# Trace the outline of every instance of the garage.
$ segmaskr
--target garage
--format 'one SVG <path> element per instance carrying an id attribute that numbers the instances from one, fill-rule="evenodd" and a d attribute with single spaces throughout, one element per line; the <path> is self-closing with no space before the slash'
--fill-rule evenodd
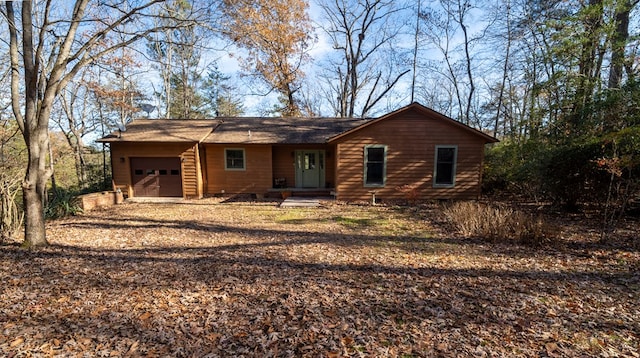
<path id="1" fill-rule="evenodd" d="M 137 157 L 130 159 L 131 167 L 134 196 L 141 197 L 183 197 L 182 186 L 181 162 L 179 157 Z"/>

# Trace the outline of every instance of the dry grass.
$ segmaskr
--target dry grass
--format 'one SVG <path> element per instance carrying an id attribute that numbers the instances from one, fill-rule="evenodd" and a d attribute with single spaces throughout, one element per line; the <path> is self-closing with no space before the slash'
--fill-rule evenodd
<path id="1" fill-rule="evenodd" d="M 467 237 L 478 237 L 493 242 L 514 242 L 534 246 L 538 246 L 551 243 L 557 234 L 555 229 L 540 216 L 534 216 L 504 205 L 496 204 L 486 204 L 478 202 L 454 202 L 443 207 L 443 212 L 448 221 L 453 224 L 460 233 Z"/>
<path id="2" fill-rule="evenodd" d="M 569 356 L 634 356 L 640 348 L 640 285 L 638 252 L 620 247 L 603 247 L 576 231 L 576 240 L 554 249 L 498 244 L 460 238 L 431 220 L 440 216 L 433 206 L 414 208 L 332 205 L 315 209 L 280 209 L 272 203 L 222 203 L 210 199 L 179 204 L 127 204 L 49 223 L 48 232 L 52 247 L 37 251 L 26 251 L 15 245 L 0 248 L 0 355 L 17 357 L 90 356 L 206 357 L 294 357 Z"/>

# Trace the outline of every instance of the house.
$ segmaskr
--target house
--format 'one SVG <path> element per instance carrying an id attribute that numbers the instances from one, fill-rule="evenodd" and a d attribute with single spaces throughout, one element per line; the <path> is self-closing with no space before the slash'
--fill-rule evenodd
<path id="1" fill-rule="evenodd" d="M 256 117 L 218 118 L 210 120 L 137 120 L 130 124 L 125 132 L 116 132 L 98 141 L 110 144 L 114 185 L 129 197 L 146 196 L 170 196 L 192 198 L 222 194 L 278 195 L 285 190 L 300 194 L 333 193 L 338 200 L 353 201 L 371 200 L 372 195 L 384 200 L 405 198 L 402 186 L 413 188 L 420 199 L 470 199 L 479 197 L 481 183 L 485 144 L 498 141 L 494 138 L 417 103 L 413 103 L 381 117 L 373 119 L 331 118 L 260 118 Z"/>

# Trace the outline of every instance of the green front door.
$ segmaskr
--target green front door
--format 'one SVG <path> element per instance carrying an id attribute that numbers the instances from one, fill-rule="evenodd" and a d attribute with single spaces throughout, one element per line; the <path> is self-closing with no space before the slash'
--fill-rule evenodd
<path id="1" fill-rule="evenodd" d="M 303 188 L 317 188 L 324 187 L 323 183 L 324 181 L 324 151 L 318 150 L 300 150 L 296 152 L 296 187 Z"/>

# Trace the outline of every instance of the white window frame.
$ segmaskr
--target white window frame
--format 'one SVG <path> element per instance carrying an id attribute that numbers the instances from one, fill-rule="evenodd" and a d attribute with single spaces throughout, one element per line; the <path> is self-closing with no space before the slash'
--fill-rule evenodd
<path id="1" fill-rule="evenodd" d="M 230 171 L 245 171 L 247 163 L 246 162 L 246 153 L 244 148 L 224 148 L 223 154 L 224 156 L 224 162 L 225 170 Z M 228 167 L 228 160 L 227 162 L 228 156 L 228 151 L 242 151 L 242 156 L 243 164 L 242 168 L 238 168 Z"/>
<path id="2" fill-rule="evenodd" d="M 458 145 L 436 145 L 435 148 L 434 158 L 433 181 L 433 188 L 451 188 L 455 187 L 456 181 L 457 161 L 458 149 Z M 437 178 L 438 162 L 438 153 L 439 149 L 454 149 L 454 156 L 452 166 L 452 183 L 436 183 Z"/>
<path id="3" fill-rule="evenodd" d="M 363 181 L 364 187 L 379 188 L 385 187 L 387 179 L 386 171 L 387 167 L 387 159 L 388 145 L 373 144 L 375 145 L 365 145 L 364 150 L 363 176 Z M 382 179 L 382 183 L 367 183 L 368 175 L 368 148 L 383 148 L 383 158 Z"/>

